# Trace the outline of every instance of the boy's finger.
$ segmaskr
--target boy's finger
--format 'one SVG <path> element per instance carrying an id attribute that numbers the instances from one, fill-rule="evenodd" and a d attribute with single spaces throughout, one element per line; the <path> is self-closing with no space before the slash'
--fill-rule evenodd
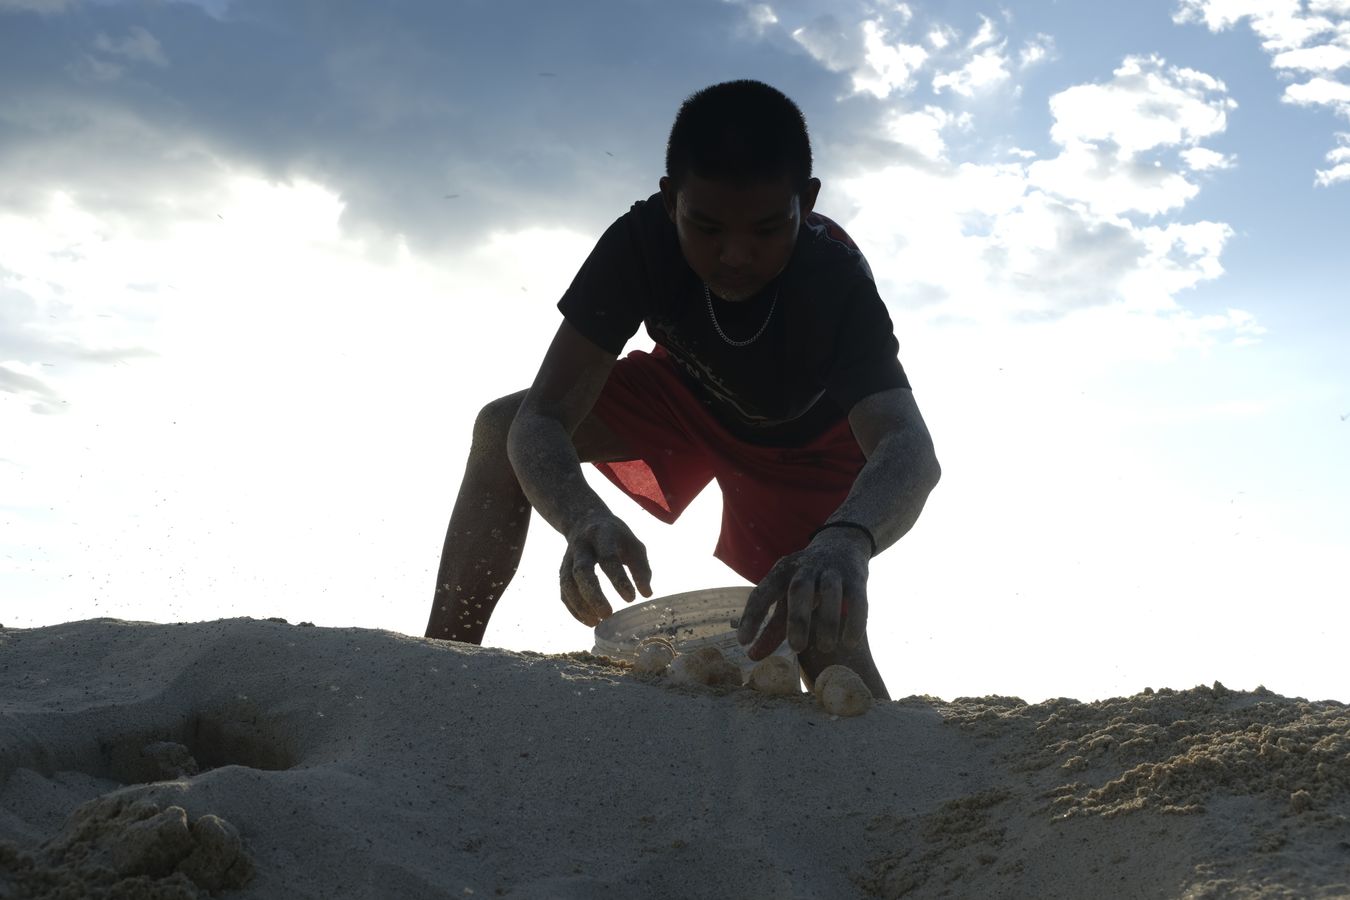
<path id="1" fill-rule="evenodd" d="M 581 619 L 582 623 L 593 627 L 609 613 L 608 603 L 605 599 L 594 571 L 595 563 L 595 551 L 583 541 L 572 550 L 571 579 L 575 586 L 579 609 L 585 617 Z"/>
<path id="2" fill-rule="evenodd" d="M 842 593 L 843 613 L 843 624 L 841 642 L 845 648 L 852 649 L 858 646 L 865 636 L 868 613 L 868 603 L 865 582 L 854 581 L 845 585 Z"/>
<path id="3" fill-rule="evenodd" d="M 625 571 L 621 562 L 616 557 L 603 557 L 598 564 L 613 585 L 615 589 L 623 600 L 630 603 L 636 598 L 635 590 Z"/>
<path id="4" fill-rule="evenodd" d="M 781 595 L 783 584 L 787 570 L 776 567 L 750 592 L 737 628 L 737 640 L 742 645 L 749 645 L 754 639 L 769 609 Z"/>
<path id="5" fill-rule="evenodd" d="M 577 587 L 573 573 L 573 561 L 570 551 L 564 557 L 559 574 L 561 596 L 564 604 L 573 617 L 583 624 L 590 624 L 588 615 L 584 609 L 584 602 Z"/>
<path id="6" fill-rule="evenodd" d="M 809 643 L 810 627 L 816 595 L 816 573 L 813 569 L 797 570 L 789 585 L 787 592 L 787 638 L 794 651 L 800 653 L 806 650 Z"/>
<path id="7" fill-rule="evenodd" d="M 638 591 L 645 597 L 652 596 L 651 582 L 652 574 L 645 546 L 634 537 L 624 542 L 621 548 L 621 559 L 631 572 L 636 583 Z"/>
<path id="8" fill-rule="evenodd" d="M 840 634 L 842 599 L 842 578 L 838 570 L 828 569 L 820 574 L 817 584 L 816 594 L 819 604 L 815 611 L 814 632 L 814 647 L 827 653 L 833 650 L 838 642 Z"/>
<path id="9" fill-rule="evenodd" d="M 621 561 L 623 534 L 624 528 L 602 531 L 596 540 L 595 545 L 597 563 L 622 599 L 626 602 L 632 602 L 636 594 Z M 605 601 L 607 607 L 609 602 Z"/>
<path id="10" fill-rule="evenodd" d="M 747 656 L 753 661 L 759 661 L 776 651 L 786 637 L 786 602 L 780 602 L 773 613 L 759 638 L 754 642 L 747 652 Z"/>
<path id="11" fill-rule="evenodd" d="M 583 606 L 590 615 L 590 620 L 586 624 L 594 626 L 612 613 L 612 609 L 601 588 L 599 580 L 595 573 L 593 560 L 588 558 L 590 554 L 578 554 L 578 558 L 574 560 L 572 574 L 583 602 Z"/>

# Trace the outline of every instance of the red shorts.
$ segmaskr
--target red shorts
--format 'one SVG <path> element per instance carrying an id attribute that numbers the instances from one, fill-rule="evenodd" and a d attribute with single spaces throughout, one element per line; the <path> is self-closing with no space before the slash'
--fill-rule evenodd
<path id="1" fill-rule="evenodd" d="M 781 557 L 806 547 L 812 533 L 842 504 L 866 460 L 845 418 L 800 449 L 756 446 L 734 437 L 715 420 L 679 375 L 664 349 L 658 345 L 650 353 L 635 350 L 616 363 L 593 411 L 637 456 L 631 461 L 594 464 L 602 473 L 652 515 L 672 524 L 710 481 L 716 479 L 724 497 L 721 531 L 714 555 L 750 582 L 758 583 Z"/>

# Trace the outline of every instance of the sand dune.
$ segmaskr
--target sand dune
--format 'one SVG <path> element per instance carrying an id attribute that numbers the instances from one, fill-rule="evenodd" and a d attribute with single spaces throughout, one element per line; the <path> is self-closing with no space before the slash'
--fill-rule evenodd
<path id="1" fill-rule="evenodd" d="M 1350 708 L 1211 686 L 1157 691 L 1096 703 L 909 697 L 847 719 L 829 717 L 809 696 L 769 697 L 743 688 L 676 686 L 585 654 L 543 656 L 432 642 L 379 631 L 304 627 L 247 619 L 164 625 L 100 619 L 38 629 L 0 631 L 0 897 L 254 897 L 775 898 L 928 897 L 1350 897 Z"/>

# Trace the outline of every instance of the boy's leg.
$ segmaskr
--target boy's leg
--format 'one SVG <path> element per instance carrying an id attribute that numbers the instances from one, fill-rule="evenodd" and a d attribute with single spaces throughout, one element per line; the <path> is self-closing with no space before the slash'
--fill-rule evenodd
<path id="1" fill-rule="evenodd" d="M 526 391 L 521 391 L 487 403 L 477 416 L 465 473 L 447 530 L 425 637 L 481 644 L 492 610 L 518 569 L 529 524 L 531 509 L 511 467 L 506 450 L 507 434 Z M 626 449 L 608 428 L 591 415 L 575 431 L 572 439 L 582 462 L 626 459 Z"/>
<path id="2" fill-rule="evenodd" d="M 812 690 L 815 680 L 824 669 L 831 665 L 842 664 L 856 672 L 862 679 L 876 699 L 881 700 L 891 699 L 871 654 L 866 634 L 859 645 L 852 650 L 845 650 L 841 645 L 827 653 L 810 647 L 798 656 L 804 682 L 808 690 Z"/>

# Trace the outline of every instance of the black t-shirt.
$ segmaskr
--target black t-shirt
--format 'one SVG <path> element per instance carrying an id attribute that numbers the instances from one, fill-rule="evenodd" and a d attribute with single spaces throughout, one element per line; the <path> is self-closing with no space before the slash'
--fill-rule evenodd
<path id="1" fill-rule="evenodd" d="M 787 267 L 776 279 L 748 300 L 732 303 L 711 295 L 714 313 L 726 336 L 737 341 L 752 337 L 768 317 L 763 333 L 746 347 L 730 346 L 714 329 L 702 283 L 682 256 L 676 231 L 658 194 L 637 202 L 605 231 L 558 304 L 567 321 L 595 344 L 617 356 L 644 321 L 650 338 L 667 350 L 686 380 L 719 422 L 738 438 L 754 444 L 789 447 L 805 443 L 842 419 L 857 401 L 875 392 L 910 385 L 899 361 L 894 327 L 863 255 L 837 224 L 814 212 L 805 217 Z"/>

